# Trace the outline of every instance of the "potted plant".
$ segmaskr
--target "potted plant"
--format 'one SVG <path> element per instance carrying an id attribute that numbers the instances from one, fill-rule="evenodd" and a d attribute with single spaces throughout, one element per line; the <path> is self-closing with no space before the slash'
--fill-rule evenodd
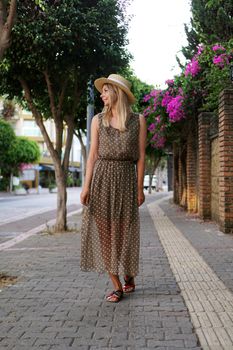
<path id="1" fill-rule="evenodd" d="M 26 195 L 27 193 L 26 189 L 20 184 L 16 186 L 14 186 L 14 191 L 15 195 Z"/>
<path id="2" fill-rule="evenodd" d="M 48 186 L 50 194 L 51 193 L 57 193 L 57 187 L 55 182 L 50 182 Z"/>

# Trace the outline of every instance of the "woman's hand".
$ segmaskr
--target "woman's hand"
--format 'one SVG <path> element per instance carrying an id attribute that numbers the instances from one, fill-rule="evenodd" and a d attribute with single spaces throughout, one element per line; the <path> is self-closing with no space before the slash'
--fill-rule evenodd
<path id="1" fill-rule="evenodd" d="M 84 187 L 80 195 L 80 200 L 82 205 L 87 206 L 89 203 L 90 190 L 85 188 Z"/>
<path id="2" fill-rule="evenodd" d="M 143 189 L 139 189 L 141 190 L 138 190 L 138 206 L 140 206 L 144 203 L 145 199 L 145 195 Z"/>

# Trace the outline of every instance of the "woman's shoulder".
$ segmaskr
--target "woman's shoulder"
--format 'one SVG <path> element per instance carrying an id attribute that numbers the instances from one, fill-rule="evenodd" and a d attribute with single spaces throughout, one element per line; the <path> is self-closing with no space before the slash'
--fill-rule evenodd
<path id="1" fill-rule="evenodd" d="M 145 119 L 145 117 L 140 113 L 136 112 L 132 112 L 131 114 L 131 118 L 136 121 L 140 123 L 142 123 Z"/>
<path id="2" fill-rule="evenodd" d="M 99 113 L 95 115 L 94 115 L 92 119 L 92 124 L 94 124 L 95 128 L 96 126 L 98 130 L 101 126 L 102 124 L 103 113 Z"/>

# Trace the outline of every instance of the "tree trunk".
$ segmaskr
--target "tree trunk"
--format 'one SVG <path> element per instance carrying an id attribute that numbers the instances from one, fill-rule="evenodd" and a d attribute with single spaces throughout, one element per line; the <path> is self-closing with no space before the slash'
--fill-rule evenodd
<path id="1" fill-rule="evenodd" d="M 6 2 L 2 0 L 0 0 L 0 60 L 2 59 L 6 50 L 10 45 L 11 39 L 11 33 L 14 22 L 15 22 L 17 5 L 17 0 L 11 0 L 9 4 L 9 8 L 7 12 L 6 3 Z"/>
<path id="2" fill-rule="evenodd" d="M 153 173 L 151 174 L 149 174 L 149 183 L 148 194 L 151 194 L 152 192 L 152 185 Z"/>
<path id="3" fill-rule="evenodd" d="M 57 215 L 55 227 L 56 232 L 63 232 L 67 230 L 67 217 L 66 219 L 67 211 L 66 205 L 67 203 L 67 199 L 66 182 L 69 163 L 69 159 L 70 151 L 72 143 L 74 127 L 73 117 L 66 116 L 67 132 L 66 144 L 63 162 L 61 160 L 61 144 L 60 140 L 62 140 L 63 129 L 61 121 L 61 116 L 55 114 L 55 121 L 57 135 L 56 144 L 55 148 L 48 134 L 43 121 L 43 116 L 37 109 L 32 99 L 31 92 L 29 86 L 25 80 L 21 78 L 18 78 L 21 84 L 24 91 L 26 101 L 27 101 L 29 108 L 32 112 L 36 122 L 39 127 L 42 134 L 45 142 L 49 151 L 54 164 L 56 182 L 58 191 L 57 196 Z M 49 80 L 49 76 L 45 74 L 46 75 L 51 104 L 53 104 L 53 93 L 51 85 Z M 51 110 L 55 111 L 55 108 L 51 106 Z M 61 102 L 60 105 L 61 108 Z"/>
<path id="4" fill-rule="evenodd" d="M 65 172 L 59 164 L 55 164 L 55 172 L 56 182 L 58 190 L 57 195 L 57 214 L 55 227 L 55 231 L 58 232 L 62 232 L 67 230 L 67 206 L 66 208 L 67 200 L 66 180 L 66 176 Z"/>

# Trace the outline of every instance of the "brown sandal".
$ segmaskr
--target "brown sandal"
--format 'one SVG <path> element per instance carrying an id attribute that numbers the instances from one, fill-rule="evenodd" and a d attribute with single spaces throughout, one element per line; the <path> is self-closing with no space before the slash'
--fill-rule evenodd
<path id="1" fill-rule="evenodd" d="M 118 303 L 123 297 L 123 291 L 121 290 L 117 290 L 112 292 L 108 295 L 107 294 L 106 300 L 109 302 Z"/>
<path id="2" fill-rule="evenodd" d="M 128 276 L 125 276 L 124 279 L 125 283 L 123 287 L 124 294 L 125 293 L 130 293 L 135 291 L 135 284 L 131 281 L 133 281 L 134 277 L 129 277 L 128 279 Z"/>

